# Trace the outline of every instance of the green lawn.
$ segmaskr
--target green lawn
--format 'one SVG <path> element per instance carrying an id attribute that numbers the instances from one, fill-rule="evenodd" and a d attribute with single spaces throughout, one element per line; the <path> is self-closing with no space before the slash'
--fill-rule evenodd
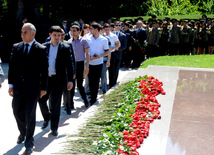
<path id="1" fill-rule="evenodd" d="M 206 68 L 214 68 L 214 55 L 195 55 L 183 56 L 177 55 L 179 56 L 165 56 L 155 57 L 145 61 L 140 68 L 145 68 L 149 65 L 153 65 L 168 66 L 186 67 Z"/>
<path id="2" fill-rule="evenodd" d="M 202 15 L 175 15 L 171 16 L 157 16 L 157 19 L 161 19 L 162 20 L 166 18 L 164 17 L 168 17 L 172 19 L 172 18 L 181 19 L 186 19 L 199 20 L 197 19 L 202 18 Z M 133 19 L 133 20 L 139 17 L 141 17 L 145 20 L 143 21 L 148 21 L 149 18 L 151 18 L 151 16 L 138 16 L 134 17 L 122 17 L 120 18 L 122 22 L 124 19 Z M 214 14 L 209 14 L 211 15 L 207 15 L 208 18 L 214 18 Z"/>

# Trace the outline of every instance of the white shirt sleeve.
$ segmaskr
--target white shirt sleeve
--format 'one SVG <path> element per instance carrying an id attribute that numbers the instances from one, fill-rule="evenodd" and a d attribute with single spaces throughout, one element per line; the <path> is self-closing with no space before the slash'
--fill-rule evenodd
<path id="1" fill-rule="evenodd" d="M 116 42 L 119 41 L 118 36 L 116 34 L 114 37 L 114 41 Z"/>
<path id="2" fill-rule="evenodd" d="M 104 50 L 109 50 L 108 40 L 106 39 L 105 38 L 104 46 Z"/>

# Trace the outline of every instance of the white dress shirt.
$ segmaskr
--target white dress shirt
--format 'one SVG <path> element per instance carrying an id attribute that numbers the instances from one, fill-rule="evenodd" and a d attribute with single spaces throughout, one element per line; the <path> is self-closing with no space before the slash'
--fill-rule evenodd
<path id="1" fill-rule="evenodd" d="M 49 75 L 56 75 L 55 65 L 56 63 L 56 59 L 58 51 L 59 44 L 61 42 L 58 42 L 58 44 L 55 46 L 54 47 L 51 43 L 50 46 L 48 58 L 49 65 L 48 72 L 49 70 Z"/>
<path id="2" fill-rule="evenodd" d="M 93 35 L 88 35 L 90 36 L 86 37 L 86 39 L 88 42 L 90 47 L 89 50 L 90 55 L 92 58 L 94 54 L 96 54 L 100 56 L 101 55 L 107 50 L 109 50 L 108 41 L 106 38 L 101 35 L 99 35 L 99 37 L 95 39 Z M 100 58 L 92 60 L 90 60 L 89 64 L 92 65 L 98 65 L 103 64 L 103 57 Z"/>

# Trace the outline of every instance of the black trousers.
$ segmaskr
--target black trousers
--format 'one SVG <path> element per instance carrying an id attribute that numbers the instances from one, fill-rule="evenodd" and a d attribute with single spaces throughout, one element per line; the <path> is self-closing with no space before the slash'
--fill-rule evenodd
<path id="1" fill-rule="evenodd" d="M 110 88 L 113 87 L 115 82 L 114 81 L 115 76 L 114 78 L 115 74 L 115 59 L 116 59 L 113 51 L 111 54 L 110 65 L 109 69 L 108 67 L 109 77 L 109 86 Z"/>
<path id="2" fill-rule="evenodd" d="M 110 88 L 114 86 L 117 82 L 119 71 L 121 60 L 122 59 L 117 59 L 115 55 L 115 52 L 112 52 L 111 54 L 110 67 L 108 68 L 109 74 L 109 86 Z"/>
<path id="3" fill-rule="evenodd" d="M 141 62 L 143 62 L 145 59 L 145 55 L 137 45 L 135 45 L 133 46 L 132 55 L 131 53 L 133 61 L 132 66 L 133 68 L 138 67 L 140 66 Z"/>
<path id="4" fill-rule="evenodd" d="M 26 135 L 25 146 L 27 148 L 32 148 L 34 144 L 33 143 L 34 139 L 33 137 L 35 129 L 36 121 L 36 108 L 37 102 L 39 98 L 39 94 L 36 96 L 25 96 L 24 92 L 19 95 L 14 95 L 12 102 L 13 113 L 15 117 L 20 134 L 21 135 L 25 137 Z"/>
<path id="5" fill-rule="evenodd" d="M 114 86 L 117 82 L 118 77 L 119 75 L 119 71 L 120 67 L 121 59 L 119 59 L 115 58 L 114 67 L 114 75 L 113 84 Z"/>
<path id="6" fill-rule="evenodd" d="M 179 48 L 180 44 L 178 43 L 169 43 L 169 55 L 178 55 L 179 53 Z"/>
<path id="7" fill-rule="evenodd" d="M 84 65 L 84 61 L 79 61 L 81 62 L 76 62 L 76 78 L 73 82 L 73 87 L 71 91 L 71 106 L 74 104 L 73 99 L 73 98 L 75 94 L 75 87 L 77 81 L 77 87 L 83 100 L 87 99 L 86 98 L 85 90 L 83 86 L 83 81 Z"/>
<path id="8" fill-rule="evenodd" d="M 168 42 L 161 42 L 159 43 L 160 49 L 160 56 L 168 55 L 168 54 L 169 46 L 168 48 L 169 44 Z"/>
<path id="9" fill-rule="evenodd" d="M 125 56 L 125 61 L 124 59 L 126 67 L 129 67 L 132 59 L 131 56 L 131 52 L 133 51 L 129 51 L 128 47 L 127 50 L 126 48 L 124 54 L 125 52 L 124 56 L 125 54 L 124 58 Z"/>
<path id="10" fill-rule="evenodd" d="M 188 43 L 183 42 L 181 43 L 180 44 L 179 52 L 181 52 L 178 54 L 183 55 L 188 55 L 190 51 L 190 44 Z"/>
<path id="11" fill-rule="evenodd" d="M 43 115 L 44 120 L 50 120 L 51 122 L 51 130 L 57 130 L 58 128 L 59 121 L 60 117 L 61 101 L 62 95 L 63 86 L 62 86 L 58 84 L 59 82 L 56 77 L 57 76 L 53 76 L 48 78 L 48 87 L 47 94 L 43 96 L 43 97 L 39 99 L 39 103 L 42 115 Z M 49 98 L 49 107 L 48 109 L 47 101 Z"/>
<path id="12" fill-rule="evenodd" d="M 89 75 L 88 73 L 89 81 L 89 85 L 91 96 L 91 98 L 90 103 L 93 104 L 96 102 L 97 98 L 98 91 L 99 87 L 99 82 L 101 74 L 102 69 L 102 65 L 104 64 L 99 64 L 101 65 L 89 65 Z"/>
<path id="13" fill-rule="evenodd" d="M 147 52 L 147 57 L 151 57 L 150 58 L 154 57 L 159 56 L 158 51 L 158 47 L 152 44 L 148 44 L 146 52 Z"/>
<path id="14" fill-rule="evenodd" d="M 65 86 L 63 88 L 63 101 L 64 101 L 63 105 L 64 105 L 66 109 L 70 110 L 70 109 L 74 107 L 71 107 L 71 90 L 70 92 L 67 88 L 67 86 L 65 83 Z"/>

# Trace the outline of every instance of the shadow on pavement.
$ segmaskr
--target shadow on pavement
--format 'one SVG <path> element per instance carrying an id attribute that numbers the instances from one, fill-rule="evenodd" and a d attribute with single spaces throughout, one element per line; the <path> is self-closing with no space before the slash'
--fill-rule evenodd
<path id="1" fill-rule="evenodd" d="M 61 135 L 56 137 L 57 136 L 53 136 L 50 132 L 48 135 L 48 137 L 41 137 L 35 142 L 35 146 L 34 151 L 37 152 L 41 152 L 52 142 L 56 139 L 59 139 L 65 137 L 65 135 Z"/>
<path id="2" fill-rule="evenodd" d="M 18 151 L 19 152 L 23 149 L 24 145 L 24 143 L 20 144 L 18 144 L 11 149 L 9 150 L 5 153 L 2 155 L 18 155 Z"/>

